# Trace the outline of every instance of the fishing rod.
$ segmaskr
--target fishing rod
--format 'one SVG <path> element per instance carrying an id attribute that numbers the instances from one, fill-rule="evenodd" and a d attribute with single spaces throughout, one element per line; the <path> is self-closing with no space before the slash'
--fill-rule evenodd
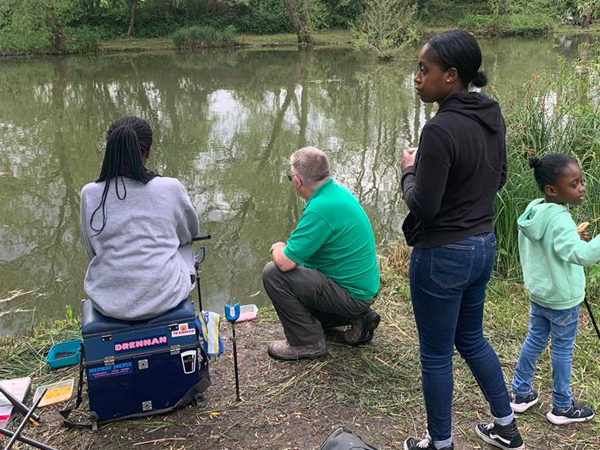
<path id="1" fill-rule="evenodd" d="M 206 251 L 203 245 L 199 250 L 198 254 L 195 255 L 195 260 L 194 264 L 196 273 L 196 283 L 197 289 L 200 314 L 201 315 L 203 310 L 201 290 L 200 283 L 200 274 L 199 267 L 205 259 Z M 208 240 L 213 237 L 209 234 L 205 235 L 200 235 L 193 238 L 191 242 L 196 242 L 204 240 Z"/>
<path id="2" fill-rule="evenodd" d="M 591 306 L 588 301 L 586 296 L 585 298 L 584 296 L 584 302 L 591 319 L 593 325 L 597 334 L 599 339 L 600 339 L 600 329 L 599 329 L 592 311 Z"/>

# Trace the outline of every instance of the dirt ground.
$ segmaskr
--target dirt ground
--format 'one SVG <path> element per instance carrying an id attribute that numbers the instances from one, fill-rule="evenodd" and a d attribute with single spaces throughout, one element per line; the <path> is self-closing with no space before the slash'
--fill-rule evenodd
<path id="1" fill-rule="evenodd" d="M 26 429 L 25 435 L 64 450 L 168 449 L 173 450 L 316 450 L 335 428 L 345 426 L 379 449 L 402 449 L 403 440 L 408 436 L 423 437 L 426 420 L 421 392 L 417 340 L 409 304 L 400 295 L 397 303 L 382 304 L 382 322 L 372 343 L 358 348 L 329 344 L 329 357 L 316 361 L 282 362 L 272 360 L 266 353 L 266 343 L 283 337 L 281 326 L 272 314 L 262 312 L 257 322 L 237 325 L 240 378 L 242 401 L 236 402 L 230 339 L 232 330 L 228 324 L 221 330 L 228 352 L 210 365 L 212 382 L 203 404 L 187 407 L 171 414 L 107 424 L 95 432 L 85 429 L 68 429 L 61 425 L 57 410 L 44 409 L 42 427 Z M 600 450 L 597 418 L 591 423 L 562 427 L 551 426 L 543 416 L 550 406 L 546 395 L 537 407 L 518 419 L 528 449 L 577 450 Z M 476 437 L 473 428 L 478 422 L 490 419 L 485 401 L 465 364 L 457 357 L 455 363 L 454 443 L 457 450 L 492 449 Z M 76 369 L 72 368 L 55 375 L 63 377 L 76 376 Z M 500 355 L 503 367 L 509 371 L 514 362 Z M 18 443 L 14 449 L 32 448 Z M 88 404 L 84 401 L 80 409 L 85 412 Z M 547 394 L 549 386 L 542 386 Z"/>
<path id="2" fill-rule="evenodd" d="M 371 417 L 354 404 L 345 402 L 334 394 L 321 401 L 320 394 L 313 397 L 303 389 L 298 389 L 298 384 L 305 384 L 299 374 L 312 378 L 316 372 L 323 371 L 322 382 L 326 383 L 328 359 L 312 362 L 277 362 L 267 356 L 266 347 L 267 341 L 279 339 L 284 335 L 280 325 L 274 319 L 262 319 L 258 324 L 250 323 L 237 325 L 239 371 L 242 401 L 236 401 L 233 362 L 230 343 L 232 330 L 228 325 L 222 332 L 227 352 L 210 365 L 212 385 L 207 391 L 204 403 L 177 411 L 171 414 L 104 425 L 98 431 L 70 429 L 61 426 L 58 408 L 44 410 L 42 427 L 28 430 L 24 435 L 55 446 L 59 449 L 182 449 L 214 450 L 255 449 L 301 450 L 316 449 L 337 426 L 347 426 L 371 443 L 384 443 L 387 448 L 401 448 L 400 436 L 394 428 L 394 420 L 387 416 Z M 341 345 L 330 345 L 330 354 L 368 352 L 369 346 L 351 349 Z M 13 448 L 29 448 L 21 443 Z M 85 411 L 85 400 L 80 409 Z"/>
<path id="3" fill-rule="evenodd" d="M 61 425 L 57 409 L 45 409 L 43 416 L 44 424 L 39 428 L 28 428 L 25 435 L 64 450 L 102 449 L 113 450 L 121 449 L 234 450 L 242 449 L 305 450 L 318 449 L 327 436 L 339 426 L 346 426 L 361 436 L 367 442 L 382 448 L 401 448 L 407 432 L 421 436 L 422 429 L 407 429 L 408 422 L 386 414 L 369 414 L 352 397 L 369 394 L 361 387 L 354 393 L 349 391 L 342 395 L 335 386 L 341 376 L 350 380 L 361 375 L 354 368 L 344 374 L 342 361 L 347 358 L 370 358 L 377 347 L 377 339 L 369 345 L 358 348 L 352 348 L 336 344 L 329 344 L 330 357 L 317 361 L 281 362 L 270 359 L 266 352 L 266 343 L 284 336 L 280 325 L 274 318 L 262 318 L 259 322 L 237 325 L 239 371 L 242 401 L 236 401 L 233 365 L 230 342 L 231 330 L 229 326 L 222 330 L 226 347 L 229 351 L 210 365 L 212 382 L 203 404 L 189 407 L 167 415 L 103 425 L 97 432 L 85 429 L 67 429 Z M 14 449 L 31 448 L 18 443 Z M 81 410 L 86 411 L 85 398 Z M 457 444 L 463 440 L 456 436 Z"/>

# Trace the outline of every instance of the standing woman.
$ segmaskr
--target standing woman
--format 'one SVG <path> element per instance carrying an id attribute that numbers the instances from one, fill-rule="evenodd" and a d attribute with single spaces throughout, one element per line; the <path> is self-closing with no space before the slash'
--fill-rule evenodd
<path id="1" fill-rule="evenodd" d="M 81 229 L 85 247 L 90 261 L 84 283 L 84 288 L 94 307 L 105 316 L 125 320 L 145 320 L 159 315 L 175 307 L 188 298 L 192 287 L 191 276 L 194 272 L 191 241 L 198 233 L 197 215 L 186 190 L 177 179 L 159 176 L 146 168 L 146 161 L 150 155 L 152 143 L 152 129 L 147 121 L 137 117 L 126 117 L 113 122 L 107 133 L 106 151 L 98 181 L 85 185 L 81 193 Z"/>
<path id="2" fill-rule="evenodd" d="M 493 227 L 495 195 L 504 183 L 506 174 L 505 125 L 498 103 L 482 94 L 467 91 L 470 85 L 482 88 L 487 82 L 486 74 L 480 72 L 481 52 L 477 42 L 470 34 L 462 31 L 449 31 L 432 37 L 421 50 L 414 82 L 417 93 L 423 102 L 439 104 L 438 112 L 423 128 L 417 153 L 404 150 L 401 166 L 403 195 L 410 212 L 402 226 L 408 244 L 413 246 L 409 269 L 411 297 L 419 336 L 423 394 L 427 411 L 428 435 L 423 441 L 409 438 L 404 442 L 404 450 L 453 449 L 451 427 L 453 384 L 452 361 L 454 346 L 466 361 L 490 406 L 494 419 L 490 424 L 478 424 L 474 430 L 485 441 L 501 449 L 524 449 L 523 443 L 510 406 L 509 397 L 497 355 L 484 337 L 482 326 L 486 286 L 494 264 L 496 242 Z"/>

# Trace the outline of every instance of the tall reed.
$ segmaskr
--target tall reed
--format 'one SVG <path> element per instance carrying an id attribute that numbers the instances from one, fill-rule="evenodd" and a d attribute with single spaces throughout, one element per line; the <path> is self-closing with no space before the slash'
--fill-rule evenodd
<path id="1" fill-rule="evenodd" d="M 498 195 L 496 203 L 497 216 L 495 226 L 498 243 L 497 271 L 508 276 L 521 276 L 517 240 L 518 233 L 516 221 L 531 200 L 543 196 L 537 189 L 528 161 L 533 156 L 540 157 L 548 153 L 565 153 L 578 160 L 584 172 L 586 187 L 586 199 L 583 205 L 572 210 L 575 222 L 588 220 L 593 223 L 589 229 L 592 234 L 597 234 L 600 230 L 600 125 L 599 104 L 600 58 L 595 56 L 585 60 L 574 62 L 560 61 L 557 72 L 535 75 L 526 86 L 524 93 L 505 104 L 504 109 L 507 126 L 508 178 L 505 187 Z"/>

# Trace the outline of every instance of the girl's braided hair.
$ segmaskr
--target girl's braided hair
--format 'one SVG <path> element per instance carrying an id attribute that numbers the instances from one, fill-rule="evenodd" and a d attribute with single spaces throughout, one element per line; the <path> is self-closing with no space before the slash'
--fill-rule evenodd
<path id="1" fill-rule="evenodd" d="M 90 227 L 97 235 L 101 233 L 105 227 L 107 219 L 106 212 L 106 201 L 111 182 L 114 178 L 115 191 L 118 199 L 125 200 L 127 192 L 123 176 L 147 184 L 153 178 L 154 174 L 146 169 L 142 161 L 143 154 L 147 152 L 152 144 L 152 128 L 146 120 L 133 116 L 128 116 L 115 121 L 108 130 L 106 138 L 106 149 L 100 175 L 96 183 L 104 181 L 105 184 L 100 203 L 91 215 L 90 222 Z M 102 215 L 102 224 L 101 228 L 95 228 L 93 224 L 94 218 L 99 210 Z M 119 192 L 121 185 L 123 192 Z"/>

